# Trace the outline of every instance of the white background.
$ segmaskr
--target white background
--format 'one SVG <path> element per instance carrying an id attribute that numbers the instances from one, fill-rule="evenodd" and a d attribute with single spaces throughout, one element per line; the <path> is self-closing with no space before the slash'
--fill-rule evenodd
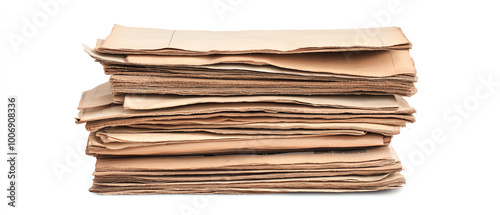
<path id="1" fill-rule="evenodd" d="M 152 1 L 60 1 L 49 15 L 39 4 L 51 0 L 1 1 L 1 45 L 0 64 L 1 68 L 0 125 L 1 132 L 0 160 L 6 159 L 6 113 L 7 95 L 18 96 L 19 130 L 18 200 L 16 209 L 7 209 L 7 162 L 0 162 L 0 214 L 17 214 L 31 212 L 58 214 L 110 214 L 114 212 L 126 214 L 220 214 L 254 214 L 266 212 L 277 214 L 324 214 L 328 213 L 385 214 L 462 213 L 498 214 L 499 175 L 500 147 L 499 134 L 500 83 L 498 6 L 480 1 L 371 1 L 290 1 L 274 2 L 263 0 Z M 115 23 L 128 26 L 177 29 L 221 30 L 272 29 L 329 29 L 386 26 L 400 26 L 414 46 L 411 53 L 415 61 L 419 80 L 417 84 L 418 93 L 407 100 L 417 109 L 417 122 L 409 126 L 393 139 L 393 145 L 404 164 L 407 183 L 403 188 L 386 192 L 350 194 L 211 195 L 100 196 L 87 191 L 91 184 L 95 159 L 84 155 L 80 145 L 85 142 L 87 134 L 83 126 L 74 124 L 80 93 L 108 80 L 100 65 L 83 52 L 81 43 L 94 45 L 95 39 L 106 37 Z M 33 22 L 34 17 L 38 17 L 37 31 L 23 36 L 23 26 Z M 9 40 L 14 36 L 26 38 L 19 45 Z M 481 81 L 491 79 L 497 85 L 488 87 Z M 54 166 L 65 167 L 63 172 L 54 170 Z"/>

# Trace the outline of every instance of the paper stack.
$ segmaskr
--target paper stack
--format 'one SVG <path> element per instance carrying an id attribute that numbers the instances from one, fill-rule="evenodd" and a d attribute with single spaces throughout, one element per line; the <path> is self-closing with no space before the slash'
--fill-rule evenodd
<path id="1" fill-rule="evenodd" d="M 343 192 L 370 191 L 396 188 L 404 184 L 400 162 L 389 144 L 392 136 L 398 134 L 400 128 L 414 121 L 414 111 L 402 97 L 415 94 L 416 73 L 409 51 L 411 45 L 398 27 L 348 30 L 274 31 L 237 31 L 233 32 L 181 31 L 124 27 L 116 25 L 106 40 L 98 40 L 96 48 L 84 47 L 87 53 L 104 66 L 105 73 L 111 75 L 110 81 L 83 93 L 80 103 L 77 123 L 86 123 L 86 129 L 90 131 L 87 154 L 97 157 L 94 184 L 90 191 L 103 194 L 207 193 Z"/>

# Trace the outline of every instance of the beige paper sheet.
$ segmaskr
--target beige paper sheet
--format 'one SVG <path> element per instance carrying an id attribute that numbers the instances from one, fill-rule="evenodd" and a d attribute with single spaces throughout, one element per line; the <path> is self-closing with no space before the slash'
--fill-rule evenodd
<path id="1" fill-rule="evenodd" d="M 84 109 L 98 107 L 108 105 L 114 103 L 114 99 L 110 89 L 111 85 L 109 82 L 104 82 L 106 83 L 101 84 L 90 90 L 83 92 L 78 108 L 79 110 Z"/>
<path id="2" fill-rule="evenodd" d="M 286 55 L 266 54 L 224 55 L 190 56 L 165 56 L 143 55 L 128 55 L 125 59 L 127 63 L 138 65 L 148 65 L 178 67 L 188 67 L 213 66 L 227 64 L 245 64 L 263 66 L 272 66 L 285 69 L 320 73 L 343 74 L 356 76 L 379 77 L 391 76 L 403 74 L 415 75 L 416 71 L 408 50 L 395 50 L 391 51 L 380 51 L 353 53 L 347 57 L 345 53 L 334 52 L 324 53 L 290 54 Z"/>
<path id="3" fill-rule="evenodd" d="M 402 88 L 398 87 L 394 88 L 367 86 L 364 83 L 354 87 L 328 88 L 302 88 L 298 87 L 284 88 L 259 88 L 251 88 L 250 86 L 240 87 L 223 87 L 211 88 L 207 86 L 191 87 L 166 87 L 169 85 L 149 86 L 149 83 L 127 84 L 122 84 L 112 83 L 112 91 L 114 95 L 125 94 L 168 94 L 190 96 L 226 96 L 243 95 L 247 96 L 260 95 L 300 95 L 304 96 L 317 95 L 386 95 L 411 96 L 417 92 L 415 87 Z"/>
<path id="4" fill-rule="evenodd" d="M 112 65 L 104 64 L 104 70 L 106 75 L 120 75 L 143 76 L 168 77 L 203 78 L 227 79 L 246 80 L 292 80 L 315 81 L 351 81 L 355 80 L 360 81 L 380 81 L 384 80 L 389 81 L 399 81 L 408 83 L 417 82 L 417 76 L 403 75 L 399 75 L 383 77 L 375 77 L 355 76 L 335 74 L 326 74 L 287 70 L 276 68 L 260 66 L 241 65 L 219 65 L 215 68 L 174 68 L 154 67 L 154 69 L 147 67 L 139 67 L 123 65 Z"/>
<path id="5" fill-rule="evenodd" d="M 258 123 L 368 123 L 388 125 L 399 126 L 404 127 L 408 121 L 403 119 L 389 118 L 391 117 L 383 118 L 376 118 L 364 117 L 344 119 L 320 119 L 288 118 L 266 117 L 261 117 L 257 116 L 253 117 L 223 117 L 201 118 L 197 118 L 194 116 L 190 119 L 179 119 L 165 120 L 159 119 L 141 120 L 136 123 L 127 124 L 127 126 L 134 125 L 215 125 L 213 124 L 222 125 L 236 125 Z"/>
<path id="6" fill-rule="evenodd" d="M 393 172 L 397 172 L 402 170 L 402 166 L 400 162 L 393 164 L 384 166 L 370 167 L 359 168 L 319 169 L 268 169 L 250 170 L 246 169 L 240 170 L 236 169 L 228 170 L 182 170 L 160 171 L 106 171 L 102 172 L 96 171 L 92 174 L 97 177 L 102 176 L 118 177 L 125 176 L 157 176 L 192 177 L 200 176 L 201 177 L 207 177 L 220 175 L 227 176 L 256 175 L 281 173 L 285 174 L 290 173 L 338 173 L 342 175 L 347 175 L 351 174 L 356 175 L 369 175 L 373 172 L 382 172 L 386 173 Z"/>
<path id="7" fill-rule="evenodd" d="M 227 97 L 207 96 L 187 96 L 165 95 L 125 95 L 124 105 L 124 109 L 142 110 L 166 108 L 206 103 L 224 103 L 257 102 L 265 102 L 286 103 L 299 104 L 311 106 L 362 109 L 383 109 L 398 108 L 399 105 L 394 96 L 231 96 Z"/>
<path id="8" fill-rule="evenodd" d="M 248 155 L 235 155 L 207 156 L 166 157 L 151 157 L 127 158 L 97 159 L 96 167 L 96 171 L 146 171 L 166 170 L 223 169 L 247 166 L 256 167 L 262 165 L 267 167 L 283 165 L 291 165 L 306 164 L 324 166 L 329 166 L 323 164 L 338 164 L 342 166 L 349 163 L 356 164 L 363 166 L 363 162 L 387 161 L 389 163 L 396 163 L 397 157 L 389 146 L 382 146 L 373 148 L 349 150 L 339 150 L 319 152 L 303 152 L 265 155 L 260 154 Z"/>
<path id="9" fill-rule="evenodd" d="M 342 82 L 301 81 L 275 80 L 230 80 L 211 78 L 204 79 L 196 78 L 168 78 L 160 77 L 138 76 L 112 75 L 110 79 L 111 87 L 127 87 L 142 86 L 170 88 L 195 88 L 199 87 L 214 88 L 232 87 L 233 88 L 274 88 L 278 89 L 283 88 L 297 88 L 299 85 L 303 90 L 312 89 L 326 89 L 348 90 L 344 88 L 356 87 L 363 89 L 367 87 L 377 87 L 381 89 L 400 89 L 412 89 L 413 85 L 405 82 L 395 81 L 360 81 L 355 80 Z M 250 90 L 258 90 L 256 89 L 247 89 Z"/>
<path id="10" fill-rule="evenodd" d="M 337 147 L 361 146 L 364 145 L 369 146 L 385 145 L 390 142 L 391 136 L 385 136 L 371 133 L 359 135 L 326 134 L 298 135 L 281 135 L 277 134 L 263 135 L 253 135 L 249 134 L 239 135 L 220 135 L 222 134 L 206 135 L 211 139 L 201 139 L 206 132 L 177 132 L 171 132 L 173 137 L 165 141 L 148 141 L 132 142 L 118 141 L 120 142 L 110 141 L 104 142 L 99 138 L 109 133 L 104 132 L 91 132 L 89 136 L 89 145 L 112 149 L 121 149 L 131 147 L 140 147 L 156 145 L 162 145 L 183 144 L 192 143 L 184 146 L 187 147 L 191 145 L 196 146 L 195 142 L 203 145 L 207 142 L 207 146 L 213 145 L 214 147 L 219 144 L 224 147 L 229 146 L 235 147 L 234 144 L 238 144 L 243 148 L 250 144 L 251 145 L 270 144 L 270 142 L 282 142 L 280 143 L 276 143 L 276 146 L 291 144 L 295 144 L 299 138 L 300 139 L 307 142 L 318 141 L 317 143 L 308 143 L 303 147 L 314 146 L 317 148 L 322 146 Z M 153 132 L 144 132 L 145 129 L 140 129 L 144 134 L 151 133 L 156 134 Z M 175 135 L 175 133 L 185 133 L 185 135 Z M 101 136 L 97 137 L 97 133 L 100 133 Z M 122 133 L 122 132 L 111 133 L 111 134 Z M 125 134 L 129 134 L 132 132 L 127 132 Z M 105 129 L 105 131 L 110 130 L 112 129 Z M 164 133 L 169 134 L 169 132 Z"/>
<path id="11" fill-rule="evenodd" d="M 273 30 L 227 31 L 196 31 L 137 28 L 115 25 L 111 33 L 97 50 L 104 53 L 148 53 L 178 55 L 194 54 L 198 55 L 209 54 L 231 54 L 254 53 L 294 53 L 336 51 L 378 50 L 395 49 L 409 49 L 411 44 L 402 33 L 400 28 L 392 27 L 365 29 L 314 30 Z"/>
<path id="12" fill-rule="evenodd" d="M 214 134 L 233 135 L 261 135 L 265 136 L 272 135 L 278 136 L 289 135 L 364 135 L 368 132 L 357 130 L 339 130 L 341 129 L 333 130 L 305 129 L 292 129 L 288 130 L 278 129 L 260 129 L 224 128 L 189 128 L 175 129 L 169 130 L 163 129 L 154 125 L 129 125 L 130 128 L 139 129 L 150 129 L 155 131 L 146 133 L 162 133 L 197 132 L 205 132 Z"/>
<path id="13" fill-rule="evenodd" d="M 286 121 L 290 122 L 289 118 L 296 118 L 300 120 L 323 120 L 332 120 L 332 122 L 337 122 L 334 120 L 347 120 L 345 121 L 354 120 L 351 122 L 363 122 L 370 123 L 373 121 L 356 121 L 360 118 L 368 118 L 382 123 L 386 119 L 401 120 L 408 123 L 415 122 L 415 117 L 409 114 L 338 114 L 334 115 L 312 114 L 266 113 L 262 112 L 241 113 L 237 112 L 221 112 L 219 113 L 186 115 L 164 116 L 153 116 L 125 118 L 120 118 L 90 121 L 85 126 L 88 131 L 96 131 L 106 127 L 126 126 L 143 124 L 155 124 L 154 121 L 162 121 L 167 120 L 171 121 L 180 120 L 197 120 L 208 119 L 216 117 L 243 118 L 264 117 L 277 120 L 274 122 L 282 122 Z M 395 125 L 399 124 L 384 123 L 384 124 Z"/>
<path id="14" fill-rule="evenodd" d="M 173 144 L 169 142 L 143 143 L 132 142 L 118 143 L 105 143 L 95 136 L 91 135 L 88 142 L 87 153 L 94 155 L 185 155 L 210 154 L 251 153 L 257 153 L 279 152 L 305 150 L 341 148 L 350 148 L 380 146 L 389 144 L 391 138 L 372 134 L 368 134 L 359 137 L 347 136 L 325 136 L 309 137 L 283 138 L 270 138 L 216 141 L 205 141 Z"/>
<path id="15" fill-rule="evenodd" d="M 78 123 L 105 119 L 153 116 L 204 114 L 223 112 L 255 112 L 280 113 L 305 114 L 361 114 L 411 114 L 415 112 L 402 97 L 396 96 L 396 100 L 398 101 L 400 107 L 396 110 L 371 110 L 349 109 L 328 108 L 320 107 L 314 107 L 292 104 L 262 103 L 229 103 L 222 106 L 215 104 L 201 104 L 170 108 L 166 109 L 146 110 L 126 110 L 120 105 L 105 106 L 96 108 L 81 110 L 76 118 Z"/>
<path id="16" fill-rule="evenodd" d="M 367 192 L 371 192 L 383 190 L 387 190 L 399 188 L 401 184 L 405 184 L 403 182 L 398 185 L 388 186 L 369 187 L 365 187 L 358 189 L 305 189 L 283 188 L 274 189 L 264 188 L 257 189 L 247 188 L 222 188 L 202 189 L 198 188 L 193 190 L 194 189 L 160 189 L 162 190 L 154 189 L 126 190 L 116 191 L 102 191 L 99 186 L 92 187 L 89 191 L 103 195 L 141 195 L 164 194 L 201 194 L 205 195 L 210 194 L 229 194 L 233 195 L 238 194 L 240 195 L 245 194 L 254 194 L 287 193 L 344 193 Z"/>
<path id="17" fill-rule="evenodd" d="M 207 189 L 232 188 L 247 188 L 254 189 L 265 188 L 269 189 L 290 188 L 307 188 L 311 189 L 324 188 L 334 188 L 353 189 L 367 187 L 397 186 L 404 183 L 404 177 L 398 173 L 392 173 L 385 177 L 375 176 L 348 176 L 308 178 L 309 181 L 298 181 L 298 179 L 288 179 L 278 180 L 280 179 L 261 180 L 264 182 L 257 182 L 237 183 L 240 181 L 202 182 L 153 183 L 144 184 L 138 183 L 98 183 L 94 182 L 93 188 L 99 187 L 103 190 L 110 191 L 133 190 L 142 189 L 186 189 L 203 188 Z M 372 180 L 360 181 L 361 178 L 369 178 Z M 332 178 L 344 179 L 344 181 L 336 181 Z M 349 178 L 357 178 L 353 180 L 349 180 Z"/>
<path id="18" fill-rule="evenodd" d="M 398 51 L 393 57 L 391 52 L 362 52 L 352 56 L 352 54 L 344 55 L 341 64 L 332 65 L 328 65 L 328 68 L 318 67 L 318 65 L 310 64 L 307 61 L 301 60 L 306 64 L 297 66 L 303 70 L 292 69 L 294 64 L 284 64 L 280 67 L 265 65 L 255 65 L 239 63 L 232 63 L 205 65 L 189 66 L 173 66 L 152 64 L 150 65 L 138 62 L 128 62 L 125 55 L 114 55 L 97 53 L 89 47 L 84 44 L 84 51 L 97 61 L 104 65 L 105 72 L 108 74 L 122 74 L 141 75 L 148 74 L 152 76 L 163 76 L 168 73 L 174 73 L 186 75 L 191 74 L 200 79 L 200 74 L 205 78 L 240 79 L 260 79 L 268 77 L 275 79 L 287 79 L 308 80 L 327 81 L 369 80 L 396 80 L 408 82 L 416 82 L 415 70 L 412 59 L 408 55 L 407 51 Z M 371 58 L 376 58 L 377 55 L 382 56 L 391 55 L 389 61 L 373 63 Z M 301 57 L 301 54 L 296 54 L 294 58 L 305 58 L 308 56 Z M 265 58 L 271 58 L 275 55 L 265 55 Z M 97 41 L 98 46 L 102 43 L 102 39 Z M 245 75 L 255 78 L 243 78 Z M 315 71 L 327 71 L 325 72 L 313 72 Z M 352 62 L 356 59 L 356 63 Z M 380 59 L 374 61 L 380 61 Z"/>
<path id="19" fill-rule="evenodd" d="M 182 175 L 171 176 L 159 175 L 135 175 L 134 172 L 127 172 L 133 174 L 127 175 L 116 174 L 112 175 L 95 175 L 94 180 L 96 182 L 111 183 L 123 182 L 127 183 L 138 183 L 161 182 L 185 182 L 192 181 L 190 182 L 203 181 L 231 181 L 242 180 L 265 179 L 275 179 L 296 178 L 315 177 L 336 176 L 357 175 L 364 176 L 386 174 L 394 173 L 400 171 L 400 169 L 383 169 L 385 170 L 363 171 L 328 171 L 306 172 L 282 172 L 251 174 L 246 174 L 230 175 L 226 174 L 220 175 L 211 175 L 207 176 L 203 175 L 190 175 L 186 176 Z"/>
<path id="20" fill-rule="evenodd" d="M 340 182 L 359 183 L 363 183 L 380 181 L 388 177 L 390 174 L 380 174 L 378 175 L 353 175 L 333 176 L 311 177 L 292 178 L 270 179 L 258 179 L 236 180 L 208 181 L 167 181 L 152 182 L 138 183 L 116 182 L 98 182 L 94 181 L 94 185 L 98 185 L 114 187 L 126 187 L 135 186 L 139 187 L 158 186 L 167 186 L 176 185 L 181 186 L 192 185 L 197 186 L 206 185 L 210 185 L 214 186 L 219 185 L 242 184 L 261 183 L 278 183 L 301 182 Z"/>
<path id="21" fill-rule="evenodd" d="M 229 125 L 220 125 L 216 124 L 212 125 L 163 125 L 141 126 L 143 128 L 151 128 L 160 130 L 172 130 L 195 129 L 216 129 L 221 128 L 244 129 L 254 129 L 287 130 L 353 130 L 381 134 L 387 136 L 397 135 L 401 131 L 399 126 L 386 125 L 367 123 L 251 123 L 253 124 Z M 121 132 L 115 133 L 110 128 L 108 132 L 101 132 L 99 133 L 109 139 L 109 141 L 120 140 L 126 140 L 128 136 L 137 134 L 137 138 L 150 138 L 164 136 L 170 136 L 174 133 L 153 133 L 149 132 L 143 133 L 123 133 Z"/>
<path id="22" fill-rule="evenodd" d="M 269 133 L 269 135 L 253 135 L 244 133 L 242 134 L 218 134 L 210 132 L 204 132 L 200 131 L 196 132 L 191 132 L 187 129 L 178 129 L 181 130 L 188 130 L 184 132 L 172 132 L 150 133 L 147 132 L 143 133 L 112 133 L 112 130 L 107 132 L 101 131 L 95 133 L 102 141 L 106 143 L 121 142 L 132 142 L 143 143 L 168 142 L 172 143 L 193 142 L 205 142 L 221 140 L 234 140 L 257 139 L 284 138 L 293 138 L 298 136 L 296 135 L 286 135 L 274 134 L 274 132 Z M 307 135 L 299 135 L 304 137 L 309 136 L 327 136 L 321 133 L 317 134 L 313 134 Z M 337 134 L 342 136 L 342 133 Z M 335 134 L 329 134 L 334 136 Z"/>

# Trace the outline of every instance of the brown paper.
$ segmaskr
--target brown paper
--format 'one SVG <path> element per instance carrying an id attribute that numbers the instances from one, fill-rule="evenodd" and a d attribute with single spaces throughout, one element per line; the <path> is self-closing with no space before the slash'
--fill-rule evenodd
<path id="1" fill-rule="evenodd" d="M 78 109 L 84 109 L 98 107 L 108 105 L 114 103 L 114 99 L 110 89 L 110 83 L 106 82 L 90 90 L 86 91 L 82 94 Z"/>
<path id="2" fill-rule="evenodd" d="M 263 189 L 255 188 L 257 189 L 247 188 L 222 188 L 202 189 L 198 188 L 193 190 L 187 189 L 169 189 L 153 190 L 149 189 L 133 190 L 109 191 L 101 191 L 97 190 L 98 187 L 91 188 L 90 191 L 103 195 L 140 195 L 163 194 L 204 194 L 202 195 L 211 194 L 254 194 L 283 193 L 329 193 L 362 192 L 367 192 L 384 190 L 395 189 L 401 186 L 399 185 L 394 185 L 392 186 L 364 187 L 359 189 L 298 189 L 288 188 L 268 189 L 270 188 Z M 405 184 L 403 182 L 399 184 Z"/>
<path id="3" fill-rule="evenodd" d="M 337 148 L 353 148 L 360 147 L 381 146 L 389 144 L 391 138 L 373 134 L 369 134 L 361 136 L 310 136 L 300 135 L 285 137 L 261 137 L 263 136 L 237 140 L 228 140 L 198 141 L 175 141 L 142 143 L 138 142 L 108 143 L 104 142 L 91 133 L 87 148 L 87 154 L 100 155 L 184 155 L 226 153 L 252 153 L 256 152 L 263 153 L 318 149 Z"/>
<path id="4" fill-rule="evenodd" d="M 152 65 L 147 62 L 129 62 L 126 55 L 114 55 L 97 53 L 89 47 L 84 44 L 84 51 L 97 61 L 104 65 L 105 72 L 108 74 L 123 74 L 138 75 L 163 76 L 168 73 L 179 74 L 183 75 L 177 77 L 186 77 L 186 75 L 193 75 L 198 78 L 231 79 L 260 79 L 264 78 L 279 79 L 313 80 L 320 81 L 338 81 L 361 80 L 394 80 L 403 81 L 411 83 L 416 81 L 415 70 L 413 62 L 406 51 L 385 51 L 373 52 L 347 53 L 324 53 L 325 56 L 334 55 L 338 62 L 320 68 L 318 64 L 330 63 L 331 59 L 313 63 L 308 59 L 308 55 L 301 54 L 291 55 L 261 55 L 265 62 L 267 58 L 281 58 L 288 56 L 296 58 L 304 64 L 298 64 L 297 68 L 303 70 L 292 69 L 297 62 L 282 63 L 284 67 L 279 67 L 267 65 L 254 65 L 243 63 L 232 63 L 182 66 L 176 65 L 161 65 L 150 59 Z M 102 43 L 102 39 L 97 41 L 98 46 Z M 254 55 L 237 55 L 241 57 Z M 327 71 L 325 72 L 313 72 L 315 71 Z M 384 60 L 384 64 L 379 62 Z M 249 76 L 253 78 L 243 78 Z M 141 56 L 145 58 L 148 56 Z"/>
<path id="5" fill-rule="evenodd" d="M 281 165 L 293 165 L 300 166 L 300 164 L 316 165 L 323 166 L 323 164 L 331 164 L 339 167 L 358 166 L 371 166 L 362 163 L 377 162 L 375 166 L 381 166 L 380 163 L 394 164 L 397 158 L 389 146 L 383 146 L 374 148 L 347 150 L 341 150 L 314 152 L 303 152 L 265 155 L 260 154 L 248 155 L 232 155 L 210 156 L 165 157 L 118 158 L 106 159 L 97 159 L 96 167 L 96 171 L 147 171 L 165 170 L 224 169 L 251 167 L 246 169 L 256 169 L 260 166 L 265 165 L 267 169 L 272 166 L 278 167 Z"/>
<path id="6" fill-rule="evenodd" d="M 394 164 L 383 166 L 358 168 L 320 169 L 266 169 L 250 170 L 246 169 L 238 170 L 183 170 L 161 171 L 109 171 L 101 172 L 97 171 L 92 174 L 95 176 L 158 176 L 194 177 L 198 176 L 203 177 L 218 176 L 216 175 L 231 176 L 253 175 L 270 174 L 276 174 L 281 173 L 285 174 L 292 173 L 304 173 L 308 174 L 321 173 L 339 173 L 339 175 L 366 175 L 375 174 L 380 172 L 385 173 L 396 172 L 402 170 L 402 166 L 399 161 Z"/>
<path id="7" fill-rule="evenodd" d="M 383 77 L 375 77 L 353 76 L 334 74 L 324 74 L 299 71 L 287 70 L 277 68 L 260 66 L 241 65 L 221 65 L 204 68 L 172 68 L 156 67 L 153 69 L 146 67 L 141 67 L 104 64 L 104 70 L 106 75 L 119 75 L 142 76 L 166 77 L 177 78 L 183 77 L 186 78 L 200 78 L 205 79 L 209 78 L 216 79 L 249 80 L 275 80 L 330 81 L 343 81 L 343 82 L 356 80 L 357 81 L 398 81 L 410 84 L 417 81 L 417 76 L 399 75 Z"/>
<path id="8" fill-rule="evenodd" d="M 144 128 L 152 128 L 160 130 L 172 130 L 195 129 L 201 129 L 199 130 L 208 129 L 226 128 L 241 129 L 260 129 L 283 130 L 353 130 L 374 133 L 382 134 L 386 136 L 390 136 L 398 134 L 400 130 L 399 126 L 384 125 L 368 123 L 251 123 L 253 124 L 227 125 L 221 125 L 217 124 L 213 125 L 162 125 L 140 126 Z M 101 135 L 104 135 L 112 139 L 122 139 L 124 134 L 128 136 L 134 135 L 141 139 L 143 135 L 146 138 L 150 138 L 158 136 L 169 136 L 174 134 L 172 133 L 151 133 L 151 132 L 139 134 L 133 133 L 128 134 L 124 133 L 115 133 L 110 130 L 111 133 L 107 133 L 101 132 Z"/>
<path id="9" fill-rule="evenodd" d="M 277 173 L 251 174 L 229 175 L 226 174 L 222 175 L 215 175 L 205 176 L 201 175 L 189 176 L 155 176 L 133 175 L 96 175 L 93 181 L 105 183 L 138 183 L 161 182 L 185 182 L 192 181 L 190 182 L 202 181 L 231 181 L 242 180 L 265 179 L 274 179 L 297 178 L 316 177 L 335 176 L 358 175 L 362 176 L 367 175 L 376 175 L 393 173 L 401 170 L 381 170 L 377 171 L 341 171 L 337 172 L 331 171 L 309 172 L 299 172 Z M 127 173 L 133 173 L 132 171 Z"/>
<path id="10" fill-rule="evenodd" d="M 121 118 L 98 120 L 87 122 L 86 127 L 88 131 L 95 131 L 107 127 L 125 126 L 140 127 L 147 127 L 146 124 L 155 124 L 154 120 L 160 122 L 157 124 L 161 124 L 161 121 L 190 120 L 209 119 L 215 117 L 228 117 L 233 119 L 238 118 L 238 119 L 258 117 L 263 117 L 276 120 L 273 122 L 279 122 L 290 121 L 289 118 L 301 120 L 314 122 L 314 120 L 325 120 L 333 122 L 339 122 L 335 120 L 345 120 L 349 122 L 364 122 L 369 123 L 372 121 L 358 121 L 359 118 L 369 118 L 370 120 L 374 120 L 378 122 L 382 122 L 387 119 L 401 120 L 405 122 L 414 122 L 415 120 L 414 116 L 407 114 L 338 114 L 334 115 L 312 114 L 267 113 L 261 112 L 244 113 L 232 112 L 219 112 L 221 113 L 185 115 L 165 116 Z M 385 123 L 383 124 L 396 125 L 398 124 Z"/>
<path id="11" fill-rule="evenodd" d="M 218 97 L 212 97 L 204 96 L 200 97 L 190 96 L 162 95 L 125 95 L 124 106 L 125 109 L 141 110 L 167 108 L 206 103 L 235 103 L 258 102 L 269 102 L 282 103 L 299 104 L 311 106 L 362 109 L 383 109 L 398 108 L 399 105 L 394 96 L 240 96 Z"/>
<path id="12" fill-rule="evenodd" d="M 94 192 L 103 192 L 133 190 L 141 189 L 150 190 L 148 189 L 171 191 L 179 190 L 200 189 L 200 190 L 229 189 L 241 188 L 253 190 L 266 189 L 288 189 L 292 188 L 297 189 L 361 189 L 372 189 L 375 187 L 398 186 L 404 183 L 404 179 L 402 175 L 398 173 L 393 173 L 388 176 L 379 180 L 367 181 L 366 182 L 353 180 L 348 182 L 338 181 L 320 181 L 322 182 L 308 181 L 307 183 L 301 182 L 285 182 L 281 181 L 273 182 L 263 182 L 227 184 L 222 182 L 205 182 L 204 184 L 190 183 L 187 182 L 154 184 L 126 184 L 128 185 L 109 183 L 94 183 L 94 186 L 90 190 Z M 327 180 L 326 178 L 320 179 L 312 178 L 308 180 Z M 361 178 L 364 176 L 352 176 L 351 177 Z M 372 175 L 371 178 L 375 178 Z"/>
<path id="13" fill-rule="evenodd" d="M 184 186 L 191 185 L 195 186 L 210 185 L 212 186 L 236 184 L 237 185 L 257 183 L 261 184 L 266 183 L 279 183 L 302 182 L 340 182 L 359 183 L 363 183 L 380 181 L 388 177 L 390 174 L 380 174 L 378 175 L 351 175 L 333 176 L 311 177 L 290 178 L 268 179 L 257 179 L 235 180 L 209 181 L 181 181 L 183 182 L 175 181 L 155 181 L 140 183 L 135 182 L 133 183 L 119 182 L 121 183 L 111 182 L 94 182 L 95 185 L 98 185 L 114 187 L 130 187 L 135 186 L 139 187 L 160 186 Z"/>
<path id="14" fill-rule="evenodd" d="M 411 75 L 415 75 L 415 69 L 408 50 L 395 50 L 391 51 L 381 51 L 353 53 L 346 57 L 346 53 L 318 53 L 296 54 L 281 55 L 271 54 L 222 55 L 194 56 L 165 56 L 143 55 L 127 55 L 125 62 L 137 65 L 147 65 L 177 67 L 184 67 L 215 66 L 227 64 L 245 64 L 261 66 L 273 66 L 278 68 L 319 73 L 343 74 L 346 75 L 376 77 L 384 77 L 404 74 Z"/>
<path id="15" fill-rule="evenodd" d="M 290 118 L 268 117 L 261 117 L 257 116 L 253 117 L 223 117 L 201 118 L 196 118 L 196 115 L 191 118 L 183 119 L 171 119 L 167 120 L 154 118 L 150 119 L 139 120 L 134 123 L 127 124 L 127 126 L 134 125 L 206 125 L 237 125 L 257 123 L 369 123 L 387 125 L 400 126 L 404 127 L 407 122 L 407 120 L 388 117 L 386 118 L 377 118 L 363 117 L 343 119 L 316 119 Z"/>
<path id="16" fill-rule="evenodd" d="M 277 30 L 273 31 L 265 30 L 235 31 L 196 31 L 135 28 L 115 25 L 111 33 L 97 50 L 103 53 L 139 53 L 143 54 L 147 53 L 177 55 L 231 54 L 256 53 L 297 53 L 339 51 L 377 50 L 398 49 L 411 49 L 411 44 L 397 27 L 362 29 L 324 30 Z"/>
<path id="17" fill-rule="evenodd" d="M 201 31 L 134 28 L 116 25 L 106 40 L 98 40 L 95 49 L 85 46 L 85 51 L 104 67 L 105 74 L 111 75 L 109 81 L 83 93 L 80 102 L 77 123 L 85 123 L 90 132 L 86 153 L 97 158 L 91 192 L 108 195 L 121 194 L 241 194 L 297 192 L 350 192 L 375 191 L 400 187 L 405 181 L 400 172 L 403 167 L 389 144 L 392 137 L 408 122 L 414 122 L 414 111 L 401 96 L 412 96 L 415 92 L 416 71 L 409 53 L 411 44 L 397 27 L 362 29 L 327 30 L 301 30 Z"/>
<path id="18" fill-rule="evenodd" d="M 328 108 L 320 107 L 310 107 L 301 105 L 291 104 L 265 103 L 230 103 L 220 106 L 217 104 L 201 104 L 178 107 L 173 108 L 142 111 L 136 110 L 126 110 L 120 105 L 115 105 L 81 110 L 76 120 L 80 123 L 90 121 L 106 119 L 119 118 L 150 116 L 183 115 L 216 113 L 223 112 L 254 112 L 281 113 L 304 114 L 343 114 L 347 113 L 352 114 L 386 114 L 390 113 L 395 114 L 410 114 L 415 112 L 415 110 L 409 106 L 405 100 L 400 97 L 396 97 L 400 107 L 396 110 L 371 110 L 349 109 Z"/>
<path id="19" fill-rule="evenodd" d="M 279 136 L 288 135 L 364 135 L 368 132 L 357 130 L 343 130 L 339 129 L 333 130 L 306 129 L 293 129 L 289 130 L 271 129 L 247 129 L 237 128 L 233 129 L 229 128 L 187 128 L 167 130 L 161 128 L 155 125 L 140 125 L 129 125 L 130 128 L 137 129 L 149 129 L 154 130 L 147 133 L 163 133 L 196 132 L 203 132 L 215 134 L 232 135 L 262 135 L 266 136 L 271 135 Z"/>
<path id="20" fill-rule="evenodd" d="M 112 75 L 110 79 L 112 94 L 162 94 L 195 95 L 227 96 L 236 95 L 357 95 L 361 94 L 384 95 L 398 95 L 409 96 L 415 93 L 416 90 L 413 84 L 397 81 L 357 81 L 335 82 L 305 81 L 269 80 L 233 80 L 211 79 L 187 78 L 172 78 L 141 76 Z"/>

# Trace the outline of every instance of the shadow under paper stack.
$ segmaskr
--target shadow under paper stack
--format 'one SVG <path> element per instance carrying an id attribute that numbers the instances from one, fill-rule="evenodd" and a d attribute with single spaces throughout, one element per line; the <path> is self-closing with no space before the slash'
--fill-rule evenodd
<path id="1" fill-rule="evenodd" d="M 79 106 L 78 123 L 85 123 L 90 133 L 86 153 L 97 157 L 94 182 L 89 191 L 101 194 L 217 193 L 339 192 L 373 191 L 396 188 L 404 184 L 401 163 L 388 143 L 407 122 L 414 122 L 414 111 L 402 97 L 415 94 L 416 72 L 409 51 L 411 44 L 398 27 L 346 30 L 260 31 L 212 32 L 208 31 L 180 31 L 124 27 L 116 25 L 106 40 L 98 40 L 96 48 L 85 47 L 85 51 L 104 67 L 105 73 L 111 75 L 110 81 L 83 93 Z"/>

